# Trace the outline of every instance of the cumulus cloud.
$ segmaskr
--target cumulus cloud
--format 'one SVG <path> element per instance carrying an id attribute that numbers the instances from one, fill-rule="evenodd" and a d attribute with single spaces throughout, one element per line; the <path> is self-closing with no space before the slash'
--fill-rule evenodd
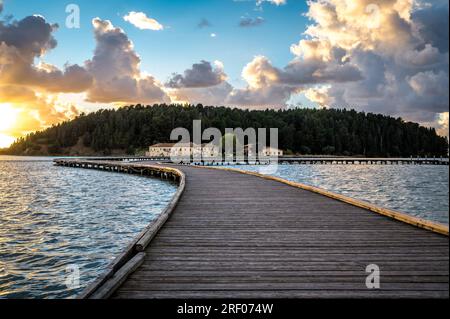
<path id="1" fill-rule="evenodd" d="M 259 5 L 263 4 L 265 2 L 273 4 L 279 6 L 279 5 L 283 5 L 287 3 L 287 0 L 256 0 L 256 4 Z"/>
<path id="2" fill-rule="evenodd" d="M 161 85 L 155 78 L 150 75 L 144 74 L 140 69 L 140 58 L 134 50 L 134 46 L 122 29 L 113 26 L 110 21 L 96 18 L 92 22 L 94 28 L 94 32 L 96 43 L 96 47 L 92 59 L 86 61 L 86 68 L 93 76 L 94 82 L 87 92 L 87 98 L 89 102 L 102 102 L 145 103 L 170 102 Z"/>
<path id="3" fill-rule="evenodd" d="M 449 13 L 448 0 L 433 0 L 432 4 L 418 10 L 413 10 L 411 17 L 412 21 L 414 21 L 414 25 L 419 37 L 424 41 L 439 49 L 440 52 L 449 52 Z"/>
<path id="4" fill-rule="evenodd" d="M 239 24 L 240 27 L 251 27 L 258 26 L 264 23 L 264 18 L 260 17 L 253 18 L 249 17 L 241 17 Z"/>
<path id="5" fill-rule="evenodd" d="M 57 29 L 58 25 L 48 23 L 44 17 L 36 15 L 26 17 L 18 21 L 0 21 L 0 103 L 6 103 L 17 111 L 20 119 L 12 129 L 12 135 L 17 136 L 35 130 L 43 128 L 69 118 L 73 115 L 73 107 L 66 108 L 57 104 L 51 94 L 57 92 L 81 92 L 87 89 L 92 83 L 92 77 L 82 66 L 66 64 L 63 70 L 55 66 L 42 61 L 43 56 L 49 51 L 55 48 L 57 43 L 53 36 L 53 32 Z M 40 59 L 39 65 L 34 62 Z"/>
<path id="6" fill-rule="evenodd" d="M 247 88 L 233 90 L 226 100 L 237 104 L 250 105 L 284 105 L 292 94 L 302 93 L 313 102 L 336 107 L 354 107 L 361 110 L 388 114 L 423 123 L 434 123 L 435 127 L 443 126 L 437 119 L 439 114 L 448 113 L 448 1 L 440 1 L 425 6 L 410 0 L 388 0 L 384 1 L 362 0 L 351 1 L 329 0 L 308 1 L 309 10 L 306 15 L 312 22 L 307 28 L 302 39 L 290 48 L 295 57 L 283 68 L 275 67 L 266 57 L 258 56 L 243 69 L 242 76 L 247 83 Z"/>
<path id="7" fill-rule="evenodd" d="M 269 86 L 274 83 L 278 81 L 279 77 L 280 70 L 272 66 L 271 61 L 263 56 L 256 56 L 253 60 L 245 66 L 242 72 L 242 76 L 247 82 L 249 87 L 257 89 Z"/>
<path id="8" fill-rule="evenodd" d="M 52 34 L 57 29 L 57 25 L 50 25 L 42 16 L 29 16 L 19 21 L 8 24 L 0 22 L 0 83 L 7 84 L 19 84 L 33 87 L 37 89 L 46 90 L 52 92 L 60 91 L 67 92 L 80 92 L 86 89 L 91 85 L 92 79 L 85 69 L 78 65 L 66 65 L 64 70 L 60 70 L 55 66 L 43 63 L 40 65 L 35 65 L 35 59 L 41 57 L 48 51 L 56 47 L 57 43 Z"/>
<path id="9" fill-rule="evenodd" d="M 162 86 L 155 78 L 139 70 L 140 59 L 133 49 L 133 45 L 121 29 L 116 28 L 108 21 L 93 19 L 94 33 L 97 44 L 93 57 L 82 66 L 68 63 L 61 68 L 43 61 L 45 54 L 56 47 L 57 43 L 53 35 L 58 26 L 47 22 L 43 16 L 35 15 L 16 21 L 9 18 L 5 21 L 0 20 L 0 108 L 5 104 L 17 111 L 18 121 L 9 129 L 11 136 L 20 136 L 29 132 L 42 129 L 59 122 L 67 120 L 80 113 L 74 103 L 67 103 L 60 100 L 59 95 L 66 93 L 84 93 L 88 101 L 119 103 L 135 103 L 171 102 Z"/>
<path id="10" fill-rule="evenodd" d="M 435 127 L 441 127 L 449 108 L 448 97 L 448 1 L 441 1 L 425 4 L 410 0 L 388 0 L 384 1 L 362 0 L 347 1 L 331 0 L 308 1 L 309 10 L 306 15 L 312 22 L 307 28 L 302 39 L 290 47 L 294 58 L 283 68 L 274 66 L 267 57 L 257 56 L 243 69 L 242 76 L 247 83 L 247 88 L 233 88 L 226 101 L 237 105 L 282 107 L 286 104 L 292 94 L 303 93 L 306 98 L 320 105 L 338 107 L 350 107 L 365 111 L 388 114 L 427 124 L 432 122 Z"/>
<path id="11" fill-rule="evenodd" d="M 438 117 L 437 121 L 439 126 L 438 127 L 438 131 L 436 132 L 442 136 L 449 136 L 449 112 L 443 112 L 438 115 Z"/>
<path id="12" fill-rule="evenodd" d="M 362 110 L 399 116 L 423 123 L 433 123 L 437 127 L 437 114 L 448 112 L 448 1 L 438 1 L 425 5 L 409 0 L 391 0 L 375 2 L 371 0 L 357 0 L 350 2 L 334 0 L 310 1 L 307 15 L 313 22 L 305 32 L 306 37 L 291 47 L 291 51 L 302 61 L 299 66 L 309 60 L 322 61 L 337 76 L 336 70 L 340 70 L 338 78 L 327 76 L 327 82 L 330 86 L 326 93 L 328 101 L 332 101 L 334 106 L 351 106 Z M 344 71 L 342 62 L 359 69 L 361 77 L 359 81 L 349 70 Z M 338 81 L 348 76 L 353 77 L 353 81 Z M 314 95 L 308 94 L 314 101 Z"/>
<path id="13" fill-rule="evenodd" d="M 359 68 L 355 65 L 351 63 L 344 63 L 330 62 L 326 63 L 318 60 L 295 59 L 289 63 L 280 74 L 280 81 L 287 84 L 294 85 L 333 83 L 343 83 L 361 80 L 363 77 Z"/>
<path id="14" fill-rule="evenodd" d="M 242 69 L 242 78 L 247 85 L 237 89 L 229 83 L 222 63 L 202 60 L 183 72 L 173 74 L 164 86 L 151 75 L 140 70 L 141 59 L 134 49 L 133 44 L 123 30 L 112 25 L 110 21 L 97 18 L 92 21 L 96 45 L 93 57 L 82 66 L 67 64 L 61 68 L 42 61 L 46 52 L 55 48 L 57 43 L 53 35 L 58 26 L 48 23 L 42 16 L 31 16 L 18 21 L 8 22 L 0 21 L 0 103 L 7 101 L 21 110 L 28 127 L 40 127 L 69 118 L 78 112 L 72 105 L 61 105 L 53 94 L 85 91 L 87 101 L 106 103 L 137 103 L 184 102 L 256 108 L 284 108 L 292 96 L 301 93 L 311 101 L 323 106 L 351 107 L 366 111 L 393 115 L 435 126 L 441 134 L 448 130 L 448 66 L 449 62 L 448 41 L 448 0 L 441 0 L 425 5 L 412 0 L 356 0 L 350 1 L 328 0 L 308 1 L 309 10 L 306 15 L 311 21 L 302 38 L 291 46 L 292 60 L 284 66 L 274 66 L 266 56 L 256 56 Z M 161 30 L 165 27 L 141 12 L 131 12 L 123 18 L 141 29 Z M 253 26 L 263 23 L 263 18 L 242 18 L 241 26 Z M 258 6 L 265 2 L 280 5 L 286 4 L 285 0 L 256 0 Z M 197 27 L 207 27 L 211 24 L 204 18 Z"/>
<path id="15" fill-rule="evenodd" d="M 286 106 L 292 94 L 296 94 L 310 86 L 336 82 L 341 83 L 360 80 L 362 76 L 359 69 L 349 61 L 340 62 L 341 54 L 337 51 L 330 53 L 330 59 L 324 60 L 320 56 L 308 54 L 295 58 L 285 67 L 281 69 L 274 66 L 266 56 L 257 56 L 243 68 L 242 77 L 247 84 L 245 88 L 234 88 L 229 84 L 223 85 L 219 88 L 215 87 L 226 81 L 227 77 L 223 69 L 223 65 L 215 61 L 215 68 L 208 61 L 202 61 L 186 71 L 182 74 L 174 74 L 167 83 L 166 87 L 182 89 L 177 91 L 172 91 L 169 95 L 177 101 L 199 101 L 201 97 L 210 102 L 215 100 L 216 104 L 250 108 L 254 109 L 261 108 L 281 108 Z M 320 94 L 322 101 L 331 101 L 325 97 L 325 91 Z M 313 90 L 308 94 L 313 97 Z M 216 98 L 210 98 L 216 93 Z"/>
<path id="16" fill-rule="evenodd" d="M 52 34 L 58 27 L 58 24 L 48 24 L 44 17 L 35 15 L 36 16 L 29 16 L 19 21 L 15 21 L 11 23 L 0 22 L 0 32 L 1 36 L 0 41 L 6 45 L 15 48 L 20 56 L 28 62 L 33 58 L 41 56 L 47 51 L 56 47 L 57 43 Z"/>
<path id="17" fill-rule="evenodd" d="M 355 0 L 350 3 L 336 0 L 320 0 L 309 2 L 309 9 L 307 16 L 316 23 L 307 28 L 305 34 L 313 38 L 314 40 L 326 43 L 331 47 L 337 47 L 347 50 L 351 50 L 357 47 L 367 50 L 380 50 L 387 51 L 396 50 L 403 45 L 407 44 L 412 40 L 410 36 L 412 29 L 410 22 L 410 13 L 412 9 L 412 1 L 408 0 L 402 0 L 396 1 L 392 0 L 375 2 L 371 0 Z"/>
<path id="18" fill-rule="evenodd" d="M 226 81 L 227 77 L 222 63 L 218 61 L 212 63 L 205 61 L 195 64 L 189 69 L 185 70 L 183 74 L 174 74 L 170 80 L 165 84 L 168 89 L 168 93 L 173 102 L 184 103 L 198 103 L 256 109 L 273 108 L 281 108 L 285 106 L 291 95 L 299 90 L 297 85 L 288 85 L 280 81 L 280 75 L 284 74 L 284 71 L 275 68 L 267 58 L 262 56 L 257 56 L 254 60 L 247 64 L 242 71 L 242 77 L 247 83 L 247 87 L 243 88 L 236 88 Z"/>
<path id="19" fill-rule="evenodd" d="M 441 54 L 437 47 L 433 47 L 430 43 L 426 43 L 422 49 L 414 49 L 407 51 L 404 55 L 400 55 L 397 59 L 398 63 L 405 64 L 411 67 L 420 67 L 444 62 L 445 56 Z"/>
<path id="20" fill-rule="evenodd" d="M 169 89 L 168 93 L 173 103 L 191 103 L 196 104 L 201 103 L 207 105 L 215 105 L 217 106 L 221 105 L 225 106 L 229 105 L 226 102 L 229 95 L 232 92 L 233 88 L 228 82 L 224 81 L 219 84 L 214 86 L 206 87 L 201 87 L 189 88 L 183 87 L 175 89 Z"/>
<path id="21" fill-rule="evenodd" d="M 163 28 L 165 27 L 156 20 L 152 18 L 147 17 L 146 13 L 140 12 L 131 11 L 126 15 L 122 18 L 126 21 L 132 24 L 136 27 L 142 30 L 154 30 L 156 31 L 165 29 Z"/>
<path id="22" fill-rule="evenodd" d="M 181 102 L 200 103 L 214 105 L 221 105 L 248 108 L 280 108 L 284 106 L 290 97 L 291 94 L 297 91 L 297 86 L 286 85 L 280 82 L 280 75 L 284 72 L 275 68 L 268 59 L 262 56 L 258 56 L 243 68 L 242 77 L 247 83 L 247 87 L 242 89 L 234 87 L 226 81 L 227 75 L 225 74 L 223 64 L 215 60 L 214 65 L 207 61 L 202 61 L 192 66 L 192 68 L 185 70 L 183 74 L 174 74 L 165 86 L 169 88 L 169 95 L 174 102 Z"/>
<path id="23" fill-rule="evenodd" d="M 256 56 L 253 60 L 245 66 L 242 72 L 242 77 L 247 83 L 247 87 L 243 89 L 234 89 L 227 98 L 227 103 L 233 104 L 239 106 L 243 106 L 253 108 L 282 108 L 289 99 L 292 94 L 298 91 L 297 87 L 289 85 L 286 85 L 279 79 L 284 72 L 274 67 L 273 67 L 271 62 L 264 56 Z"/>
<path id="24" fill-rule="evenodd" d="M 325 86 L 320 86 L 322 87 L 316 87 L 308 88 L 304 93 L 307 98 L 311 101 L 319 104 L 320 106 L 325 107 L 329 106 L 333 100 L 329 97 L 328 93 L 329 87 Z"/>
<path id="25" fill-rule="evenodd" d="M 420 72 L 409 78 L 408 82 L 415 92 L 417 94 L 421 96 L 440 96 L 448 99 L 448 94 L 449 82 L 448 75 L 443 71 L 436 73 L 432 71 L 426 71 L 424 72 Z"/>
<path id="26" fill-rule="evenodd" d="M 167 82 L 166 86 L 173 88 L 189 88 L 208 87 L 217 85 L 226 80 L 227 76 L 224 72 L 222 62 L 218 61 L 214 61 L 214 67 L 210 62 L 202 60 L 200 63 L 196 63 L 192 65 L 192 68 L 185 70 L 183 74 L 173 74 L 169 81 Z"/>
<path id="27" fill-rule="evenodd" d="M 291 95 L 299 92 L 309 86 L 320 84 L 336 82 L 344 83 L 344 82 L 361 80 L 362 76 L 359 69 L 349 62 L 339 63 L 335 60 L 326 62 L 316 56 L 306 56 L 294 58 L 287 66 L 282 69 L 273 66 L 269 59 L 263 56 L 256 56 L 251 62 L 246 65 L 242 72 L 242 77 L 247 83 L 247 88 L 243 89 L 235 89 L 230 96 L 228 101 L 241 105 L 251 106 L 272 107 L 280 108 L 285 106 Z"/>
<path id="28" fill-rule="evenodd" d="M 285 107 L 292 94 L 298 93 L 298 89 L 294 87 L 275 84 L 270 86 L 257 88 L 252 87 L 248 87 L 244 89 L 233 89 L 227 98 L 226 103 L 228 105 L 233 105 L 253 109 L 264 109 L 269 108 L 280 109 Z"/>
<path id="29" fill-rule="evenodd" d="M 203 60 L 198 63 L 193 64 L 192 67 L 184 71 L 183 74 L 173 74 L 166 84 L 166 88 L 173 103 L 200 103 L 208 105 L 227 105 L 227 98 L 234 88 L 226 81 L 227 77 L 224 71 L 224 66 L 222 62 L 217 60 L 212 63 L 208 61 Z"/>

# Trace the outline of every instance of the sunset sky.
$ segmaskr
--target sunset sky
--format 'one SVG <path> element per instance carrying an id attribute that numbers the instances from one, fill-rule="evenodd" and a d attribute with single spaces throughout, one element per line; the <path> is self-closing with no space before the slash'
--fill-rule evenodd
<path id="1" fill-rule="evenodd" d="M 288 0 L 138 0 L 122 1 L 0 0 L 0 147 L 8 146 L 15 138 L 71 118 L 82 112 L 136 103 L 185 102 L 233 106 L 256 109 L 293 107 L 300 104 L 310 107 L 342 107 L 397 116 L 436 128 L 441 135 L 448 135 L 449 98 L 448 87 L 449 83 L 448 0 L 430 1 L 396 0 L 322 0 L 316 1 Z M 79 28 L 73 26 L 75 21 L 66 10 L 68 4 L 76 4 L 80 14 Z"/>

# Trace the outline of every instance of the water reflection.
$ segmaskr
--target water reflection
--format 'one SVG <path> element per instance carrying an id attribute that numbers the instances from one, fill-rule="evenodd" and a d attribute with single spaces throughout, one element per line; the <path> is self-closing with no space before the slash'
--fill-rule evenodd
<path id="1" fill-rule="evenodd" d="M 61 168 L 53 166 L 49 159 L 43 158 L 38 161 L 16 161 L 14 157 L 7 160 L 3 156 L 0 160 L 0 298 L 65 298 L 75 296 L 90 282 L 103 272 L 106 266 L 134 237 L 146 225 L 162 211 L 176 190 L 176 185 L 155 179 L 90 170 Z M 65 283 L 66 267 L 74 263 L 80 267 L 80 289 L 68 290 Z"/>

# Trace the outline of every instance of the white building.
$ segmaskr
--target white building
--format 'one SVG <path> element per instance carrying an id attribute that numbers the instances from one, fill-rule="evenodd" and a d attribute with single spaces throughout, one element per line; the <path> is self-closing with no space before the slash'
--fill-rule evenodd
<path id="1" fill-rule="evenodd" d="M 258 157 L 262 156 L 267 157 L 276 157 L 283 156 L 283 151 L 277 148 L 267 147 L 266 146 L 262 147 L 260 145 L 258 152 L 256 150 L 256 145 L 250 144 L 244 146 L 244 152 L 246 156 L 250 157 L 254 157 L 258 156 Z"/>
<path id="2" fill-rule="evenodd" d="M 221 148 L 211 143 L 207 144 L 198 145 L 191 143 L 158 143 L 160 144 L 155 144 L 149 147 L 149 151 L 145 153 L 147 157 L 158 158 L 187 158 L 200 157 L 205 160 L 222 160 Z M 256 154 L 256 145 L 244 145 L 244 154 L 248 157 L 276 157 L 283 156 L 283 151 L 277 148 L 268 147 L 264 147 Z"/>
<path id="3" fill-rule="evenodd" d="M 211 144 L 206 144 L 198 145 L 191 143 L 158 143 L 160 144 L 155 144 L 149 147 L 149 151 L 145 153 L 147 157 L 160 158 L 167 158 L 171 157 L 182 158 L 189 158 L 195 156 L 200 156 L 203 158 L 216 158 L 220 156 L 220 151 L 218 147 Z"/>
<path id="4" fill-rule="evenodd" d="M 202 144 L 201 149 L 202 154 L 202 158 L 207 159 L 221 159 L 221 155 L 222 155 L 219 147 L 211 143 L 207 144 Z"/>
<path id="5" fill-rule="evenodd" d="M 283 156 L 283 151 L 277 148 L 268 147 L 264 147 L 260 153 L 264 156 L 268 157 Z"/>
<path id="6" fill-rule="evenodd" d="M 170 157 L 171 150 L 174 145 L 174 143 L 160 143 L 152 145 L 151 145 L 148 152 L 146 152 L 146 156 L 149 157 L 154 157 L 161 158 Z"/>

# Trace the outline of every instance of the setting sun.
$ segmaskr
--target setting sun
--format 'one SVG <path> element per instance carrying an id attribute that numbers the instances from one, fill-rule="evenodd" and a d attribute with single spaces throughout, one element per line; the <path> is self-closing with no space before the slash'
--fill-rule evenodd
<path id="1" fill-rule="evenodd" d="M 8 134 L 10 129 L 12 128 L 15 123 L 17 119 L 17 111 L 9 104 L 0 104 L 0 148 L 7 147 L 14 142 L 14 138 Z"/>
<path id="2" fill-rule="evenodd" d="M 7 135 L 1 134 L 0 135 L 0 148 L 4 148 L 9 146 L 14 142 L 15 138 Z"/>

